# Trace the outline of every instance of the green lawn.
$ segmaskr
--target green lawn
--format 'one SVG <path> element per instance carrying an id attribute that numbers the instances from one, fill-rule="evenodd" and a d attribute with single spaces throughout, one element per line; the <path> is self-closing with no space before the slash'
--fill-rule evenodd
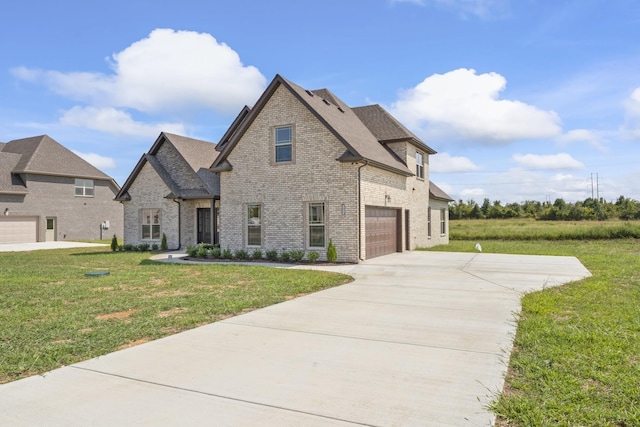
<path id="1" fill-rule="evenodd" d="M 435 250 L 472 252 L 476 241 L 481 243 L 483 252 L 575 256 L 592 272 L 593 277 L 577 282 L 529 294 L 524 297 L 504 391 L 495 400 L 490 409 L 499 416 L 498 426 L 640 426 L 640 239 L 587 240 L 481 240 L 477 234 L 471 241 L 452 241 L 450 245 L 434 248 Z M 456 221 L 452 226 L 452 233 L 458 225 Z M 504 227 L 515 226 L 506 221 Z M 498 222 L 489 227 L 500 227 Z"/>
<path id="2" fill-rule="evenodd" d="M 253 266 L 165 264 L 149 261 L 150 253 L 111 253 L 108 248 L 80 248 L 0 254 L 0 383 L 4 383 L 158 338 L 258 308 L 270 305 L 304 294 L 346 283 L 351 280 L 350 276 L 314 271 L 278 269 Z M 85 272 L 107 270 L 111 275 L 103 277 L 85 277 Z"/>

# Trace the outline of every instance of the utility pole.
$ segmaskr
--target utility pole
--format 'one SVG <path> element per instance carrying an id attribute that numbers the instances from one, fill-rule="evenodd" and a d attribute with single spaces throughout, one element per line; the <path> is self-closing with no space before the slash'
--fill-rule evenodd
<path id="1" fill-rule="evenodd" d="M 591 173 L 591 198 L 594 199 L 594 180 L 593 178 L 595 174 L 596 178 L 596 184 L 595 188 L 596 194 L 595 194 L 597 198 L 596 200 L 599 200 L 599 178 L 598 173 Z"/>

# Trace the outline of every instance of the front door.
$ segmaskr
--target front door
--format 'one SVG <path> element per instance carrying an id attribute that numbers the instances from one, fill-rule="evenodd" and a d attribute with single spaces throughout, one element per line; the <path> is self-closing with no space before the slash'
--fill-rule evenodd
<path id="1" fill-rule="evenodd" d="M 56 222 L 55 218 L 46 218 L 46 230 L 45 241 L 55 241 L 56 239 Z"/>
<path id="2" fill-rule="evenodd" d="M 212 243 L 211 211 L 211 208 L 197 208 L 197 243 Z"/>

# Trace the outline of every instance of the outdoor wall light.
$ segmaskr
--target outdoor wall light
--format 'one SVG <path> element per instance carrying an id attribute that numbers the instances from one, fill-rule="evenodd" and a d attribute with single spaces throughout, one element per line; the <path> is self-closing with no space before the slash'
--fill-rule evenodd
<path id="1" fill-rule="evenodd" d="M 6 208 L 4 212 L 4 215 L 7 216 L 9 215 L 9 208 Z"/>

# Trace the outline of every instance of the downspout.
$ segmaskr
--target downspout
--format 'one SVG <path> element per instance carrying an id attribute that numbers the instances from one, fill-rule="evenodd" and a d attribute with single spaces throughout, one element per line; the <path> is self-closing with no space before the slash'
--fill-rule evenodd
<path id="1" fill-rule="evenodd" d="M 359 251 L 358 256 L 360 261 L 364 261 L 364 258 L 362 258 L 362 226 L 361 209 L 362 211 L 361 204 L 361 169 L 368 165 L 368 160 L 365 160 L 364 164 L 358 167 L 358 249 Z"/>
<path id="2" fill-rule="evenodd" d="M 180 250 L 181 246 L 181 204 L 179 200 L 180 199 L 173 199 L 174 202 L 178 204 L 178 246 L 176 250 Z"/>

